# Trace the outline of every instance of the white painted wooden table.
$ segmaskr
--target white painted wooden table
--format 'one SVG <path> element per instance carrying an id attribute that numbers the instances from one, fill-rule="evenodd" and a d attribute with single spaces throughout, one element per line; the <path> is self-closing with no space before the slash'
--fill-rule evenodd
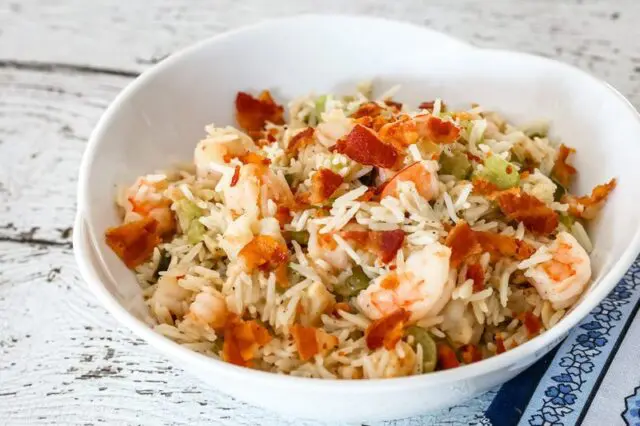
<path id="1" fill-rule="evenodd" d="M 107 105 L 138 73 L 175 50 L 225 30 L 268 18 L 304 12 L 337 12 L 370 14 L 408 20 L 440 30 L 480 46 L 515 49 L 557 58 L 591 72 L 613 84 L 638 107 L 640 103 L 640 2 L 636 0 L 493 0 L 330 1 L 136 0 L 0 0 L 0 424 L 155 424 L 284 425 L 317 424 L 284 419 L 204 388 L 122 327 L 98 305 L 81 280 L 72 255 L 69 235 L 74 216 L 77 168 L 91 128 Z M 414 419 L 396 421 L 396 425 L 441 424 L 469 424 L 491 399 L 489 394 L 460 407 Z"/>

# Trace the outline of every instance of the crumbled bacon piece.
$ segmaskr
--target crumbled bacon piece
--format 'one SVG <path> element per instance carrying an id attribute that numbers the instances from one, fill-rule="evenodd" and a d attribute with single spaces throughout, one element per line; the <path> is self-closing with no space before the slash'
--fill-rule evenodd
<path id="1" fill-rule="evenodd" d="M 394 259 L 399 249 L 401 248 L 405 238 L 405 234 L 403 230 L 380 231 L 369 231 L 347 230 L 340 233 L 344 239 L 353 241 L 354 243 L 376 255 L 384 263 L 389 263 Z"/>
<path id="2" fill-rule="evenodd" d="M 417 131 L 416 124 L 413 120 L 401 120 L 389 123 L 382 126 L 378 132 L 380 139 L 384 142 L 393 146 L 400 151 L 404 150 L 407 146 L 414 144 L 418 141 L 419 136 Z"/>
<path id="3" fill-rule="evenodd" d="M 332 235 L 330 234 L 317 234 L 317 238 L 318 244 L 321 248 L 331 251 L 336 249 L 337 248 L 337 244 Z"/>
<path id="4" fill-rule="evenodd" d="M 426 110 L 433 111 L 435 105 L 435 101 L 427 101 L 421 103 L 418 108 L 421 109 Z"/>
<path id="5" fill-rule="evenodd" d="M 468 344 L 461 347 L 460 350 L 462 359 L 465 364 L 472 364 L 470 363 L 481 361 L 483 358 L 482 352 L 480 350 L 476 345 Z"/>
<path id="6" fill-rule="evenodd" d="M 524 325 L 527 332 L 528 337 L 531 338 L 539 334 L 542 328 L 542 325 L 539 317 L 535 316 L 532 312 L 523 312 L 521 320 Z"/>
<path id="7" fill-rule="evenodd" d="M 444 343 L 438 343 L 437 348 L 438 361 L 437 365 L 439 369 L 444 370 L 454 368 L 459 366 L 460 364 L 455 352 L 450 346 Z"/>
<path id="8" fill-rule="evenodd" d="M 357 162 L 366 165 L 371 165 L 384 168 L 391 168 L 397 163 L 399 156 L 395 148 L 381 141 L 375 133 L 361 125 L 356 125 L 350 133 L 344 138 L 339 140 L 336 145 L 337 152 L 343 154 Z"/>
<path id="9" fill-rule="evenodd" d="M 385 105 L 386 105 L 396 113 L 400 112 L 402 109 L 403 104 L 398 102 L 396 102 L 390 99 L 388 99 L 384 101 Z"/>
<path id="10" fill-rule="evenodd" d="M 451 250 L 450 265 L 455 268 L 459 266 L 465 259 L 471 256 L 477 255 L 482 253 L 482 249 L 477 240 L 475 233 L 467 223 L 461 221 L 453 228 L 449 232 L 446 238 L 445 243 Z"/>
<path id="11" fill-rule="evenodd" d="M 338 338 L 324 331 L 324 330 L 313 327 L 307 327 L 297 324 L 296 324 L 291 327 L 291 331 L 299 356 L 302 361 L 306 361 L 310 359 L 318 353 L 324 353 L 336 347 L 338 343 Z"/>
<path id="12" fill-rule="evenodd" d="M 493 183 L 481 178 L 474 178 L 472 181 L 473 188 L 473 192 L 479 195 L 490 196 L 495 194 L 499 192 L 499 188 Z"/>
<path id="13" fill-rule="evenodd" d="M 266 122 L 271 122 L 275 124 L 284 124 L 284 108 L 274 102 L 269 91 L 265 90 L 256 98 L 244 92 L 238 92 L 235 102 L 236 112 L 236 118 L 240 127 L 252 134 L 255 135 L 263 128 Z"/>
<path id="14" fill-rule="evenodd" d="M 255 356 L 257 350 L 268 343 L 272 338 L 267 330 L 254 320 L 245 321 L 233 315 L 227 322 L 224 333 L 224 340 L 222 353 L 224 361 L 237 365 L 247 367 L 251 365 L 251 361 Z"/>
<path id="15" fill-rule="evenodd" d="M 376 196 L 376 189 L 372 187 L 370 187 L 366 192 L 357 199 L 357 201 L 365 202 L 370 201 Z"/>
<path id="16" fill-rule="evenodd" d="M 274 216 L 278 221 L 282 229 L 285 225 L 291 223 L 292 219 L 290 212 L 291 212 L 290 208 L 286 206 L 282 205 L 278 206 L 278 207 Z"/>
<path id="17" fill-rule="evenodd" d="M 516 239 L 512 237 L 491 232 L 476 231 L 475 234 L 477 240 L 481 247 L 483 252 L 487 252 L 491 254 L 493 259 L 500 257 L 513 257 L 519 260 L 523 260 L 529 258 L 536 250 L 529 244 L 524 241 Z"/>
<path id="18" fill-rule="evenodd" d="M 607 183 L 596 186 L 589 195 L 578 197 L 570 195 L 565 195 L 562 200 L 565 203 L 569 204 L 569 213 L 577 217 L 588 219 L 593 219 L 597 214 L 611 192 L 616 187 L 617 183 L 615 178 Z"/>
<path id="19" fill-rule="evenodd" d="M 230 183 L 230 187 L 233 187 L 238 183 L 240 175 L 240 166 L 236 166 Z"/>
<path id="20" fill-rule="evenodd" d="M 122 260 L 128 268 L 133 269 L 146 261 L 152 254 L 155 247 L 161 242 L 161 238 L 157 234 L 158 223 L 152 216 L 147 216 L 142 219 L 115 227 L 109 228 L 105 234 L 105 239 L 106 243 Z"/>
<path id="21" fill-rule="evenodd" d="M 478 292 L 484 290 L 484 271 L 482 267 L 479 263 L 474 263 L 468 266 L 466 274 L 466 278 L 473 280 L 473 293 Z"/>
<path id="22" fill-rule="evenodd" d="M 575 149 L 569 148 L 563 144 L 559 147 L 555 163 L 553 167 L 552 174 L 556 179 L 564 188 L 568 188 L 570 185 L 574 174 L 576 174 L 577 170 L 566 162 L 568 158 L 572 153 L 575 153 Z"/>
<path id="23" fill-rule="evenodd" d="M 417 128 L 419 135 L 426 138 L 435 143 L 442 144 L 447 144 L 455 142 L 458 138 L 461 130 L 453 123 L 430 115 L 425 120 L 422 115 L 415 118 L 418 125 Z"/>
<path id="24" fill-rule="evenodd" d="M 495 338 L 496 349 L 496 353 L 499 354 L 506 352 L 506 347 L 505 349 L 504 341 L 502 337 L 498 335 L 496 335 Z"/>
<path id="25" fill-rule="evenodd" d="M 290 140 L 285 152 L 289 155 L 294 155 L 303 150 L 307 146 L 313 143 L 314 139 L 314 135 L 315 131 L 314 128 L 309 127 L 295 134 Z"/>
<path id="26" fill-rule="evenodd" d="M 289 280 L 287 270 L 287 263 L 282 263 L 276 267 L 275 271 L 276 285 L 281 289 L 285 289 L 289 287 Z"/>
<path id="27" fill-rule="evenodd" d="M 403 335 L 403 329 L 410 317 L 410 313 L 402 309 L 400 309 L 371 323 L 367 328 L 365 332 L 365 337 L 368 349 L 374 350 L 383 347 L 388 350 L 392 350 Z"/>
<path id="28" fill-rule="evenodd" d="M 542 235 L 547 235 L 553 232 L 558 225 L 558 217 L 557 213 L 547 206 L 539 199 L 526 193 L 515 190 L 508 190 L 500 193 L 497 197 L 498 204 L 502 212 L 511 220 L 522 222 L 527 229 L 534 233 Z"/>
<path id="29" fill-rule="evenodd" d="M 341 310 L 347 312 L 352 312 L 351 306 L 347 303 L 343 302 L 337 302 L 333 307 L 332 313 L 336 316 L 339 315 L 338 311 Z"/>
<path id="30" fill-rule="evenodd" d="M 261 270 L 271 270 L 276 268 L 281 264 L 286 262 L 288 257 L 288 251 L 286 245 L 282 242 L 277 240 L 273 237 L 266 235 L 257 235 L 239 251 L 238 256 L 244 260 L 245 266 L 248 271 L 252 271 L 257 268 Z"/>
<path id="31" fill-rule="evenodd" d="M 378 103 L 372 102 L 367 102 L 360 105 L 358 109 L 351 116 L 352 118 L 357 119 L 364 117 L 368 117 L 373 118 L 379 115 L 382 111 L 382 107 L 377 104 Z"/>
<path id="32" fill-rule="evenodd" d="M 322 168 L 316 172 L 311 179 L 311 192 L 309 201 L 313 204 L 319 204 L 330 198 L 333 193 L 337 190 L 344 180 L 342 176 L 326 168 Z"/>

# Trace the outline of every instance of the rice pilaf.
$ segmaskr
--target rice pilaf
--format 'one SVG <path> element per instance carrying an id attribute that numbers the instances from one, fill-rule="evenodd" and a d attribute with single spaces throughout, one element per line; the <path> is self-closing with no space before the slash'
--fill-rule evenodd
<path id="1" fill-rule="evenodd" d="M 290 102 L 287 123 L 283 109 L 266 90 L 256 97 L 240 91 L 236 99 L 238 128 L 207 126 L 205 138 L 196 145 L 193 164 L 139 177 L 134 184 L 119 191 L 116 202 L 123 214 L 123 224 L 106 231 L 106 242 L 137 275 L 158 332 L 193 350 L 241 366 L 304 377 L 340 379 L 388 378 L 426 373 L 472 363 L 514 348 L 555 325 L 573 307 L 590 283 L 592 244 L 585 229 L 616 185 L 615 179 L 596 187 L 590 195 L 576 196 L 568 192 L 577 170 L 568 162 L 575 150 L 551 141 L 544 121 L 516 127 L 497 114 L 474 104 L 469 110 L 452 110 L 439 99 L 423 103 L 413 110 L 391 99 L 392 92 L 374 100 L 367 84 L 350 96 L 310 95 Z"/>

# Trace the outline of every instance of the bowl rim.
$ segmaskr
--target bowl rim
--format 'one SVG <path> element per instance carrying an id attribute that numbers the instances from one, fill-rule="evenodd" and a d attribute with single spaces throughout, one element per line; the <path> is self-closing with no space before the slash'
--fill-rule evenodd
<path id="1" fill-rule="evenodd" d="M 206 39 L 184 49 L 146 70 L 125 88 L 110 105 L 102 116 L 91 134 L 80 168 L 78 188 L 78 213 L 74 229 L 74 253 L 82 275 L 89 285 L 92 291 L 109 311 L 121 322 L 161 352 L 190 363 L 205 365 L 209 369 L 236 379 L 257 381 L 272 386 L 276 385 L 289 388 L 301 386 L 307 388 L 311 386 L 319 390 L 330 390 L 337 393 L 356 391 L 364 392 L 390 391 L 460 381 L 487 374 L 503 368 L 513 369 L 527 366 L 541 356 L 540 350 L 546 353 L 554 346 L 598 304 L 602 301 L 624 275 L 640 252 L 640 229 L 636 229 L 635 234 L 620 258 L 615 262 L 593 290 L 570 312 L 551 329 L 519 346 L 504 353 L 473 364 L 427 374 L 387 379 L 371 379 L 354 381 L 334 379 L 315 379 L 279 374 L 236 366 L 229 363 L 211 358 L 186 348 L 157 333 L 126 310 L 105 287 L 96 271 L 98 267 L 108 276 L 108 271 L 90 261 L 88 251 L 94 251 L 96 238 L 89 224 L 84 220 L 87 204 L 89 167 L 111 120 L 121 103 L 142 86 L 144 82 L 182 58 L 212 43 L 218 43 L 233 35 L 301 19 L 346 19 L 360 21 L 367 20 L 385 24 L 398 24 L 442 36 L 437 32 L 417 25 L 379 18 L 344 15 L 314 15 L 310 14 L 265 21 Z M 516 58 L 543 61 L 569 72 L 587 77 L 593 84 L 604 86 L 633 113 L 636 121 L 640 124 L 640 115 L 626 98 L 609 85 L 588 73 L 570 65 L 551 59 L 530 54 L 494 49 L 476 49 L 485 53 L 510 55 Z M 99 260 L 100 251 L 93 253 Z M 467 46 L 461 42 L 460 47 Z"/>

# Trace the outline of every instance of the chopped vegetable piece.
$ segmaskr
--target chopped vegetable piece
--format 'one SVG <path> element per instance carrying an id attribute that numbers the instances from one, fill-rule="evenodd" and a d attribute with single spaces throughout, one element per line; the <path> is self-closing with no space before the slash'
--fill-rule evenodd
<path id="1" fill-rule="evenodd" d="M 455 352 L 448 344 L 444 343 L 437 343 L 438 361 L 438 368 L 444 370 L 459 367 L 460 363 Z"/>
<path id="2" fill-rule="evenodd" d="M 520 180 L 518 171 L 515 165 L 507 161 L 496 155 L 491 155 L 484 160 L 484 168 L 476 173 L 477 177 L 482 178 L 496 185 L 498 188 L 503 190 L 518 186 Z"/>
<path id="3" fill-rule="evenodd" d="M 203 212 L 201 208 L 199 207 L 193 202 L 187 199 L 181 199 L 174 203 L 176 213 L 180 227 L 184 233 L 188 233 L 192 222 L 197 221 L 198 218 L 202 216 Z"/>
<path id="4" fill-rule="evenodd" d="M 320 95 L 315 101 L 315 112 L 317 119 L 318 124 L 322 121 L 322 117 L 321 114 L 325 112 L 325 108 L 327 99 L 327 95 Z"/>
<path id="5" fill-rule="evenodd" d="M 558 217 L 557 213 L 547 206 L 542 201 L 537 198 L 519 190 L 513 191 L 503 191 L 497 198 L 499 206 L 502 212 L 511 220 L 522 222 L 527 229 L 536 234 L 545 235 L 551 234 L 556 228 L 558 224 Z"/>
<path id="6" fill-rule="evenodd" d="M 105 238 L 107 244 L 123 261 L 128 268 L 132 269 L 147 261 L 152 254 L 154 249 L 161 241 L 160 237 L 156 234 L 158 222 L 153 218 L 149 216 L 137 221 L 126 223 L 117 227 L 110 228 L 106 231 Z"/>
<path id="7" fill-rule="evenodd" d="M 438 359 L 437 347 L 434 340 L 426 329 L 418 326 L 409 326 L 406 333 L 414 337 L 414 344 L 422 346 L 423 356 L 423 363 L 422 372 L 425 373 L 434 371 L 436 367 Z"/>
<path id="8" fill-rule="evenodd" d="M 392 350 L 403 335 L 404 326 L 409 319 L 411 314 L 403 309 L 400 309 L 371 323 L 367 328 L 365 332 L 365 337 L 368 348 L 373 350 L 383 347 L 388 350 Z"/>
<path id="9" fill-rule="evenodd" d="M 345 155 L 358 163 L 386 168 L 391 168 L 395 166 L 399 158 L 399 155 L 395 148 L 381 141 L 372 131 L 361 125 L 356 125 L 350 133 L 344 138 L 339 140 L 336 145 L 337 152 Z"/>
<path id="10" fill-rule="evenodd" d="M 560 214 L 559 217 L 559 221 L 569 230 L 571 229 L 576 220 L 576 219 L 573 215 L 569 214 Z"/>
<path id="11" fill-rule="evenodd" d="M 472 166 L 465 153 L 458 152 L 454 152 L 452 156 L 451 156 L 445 154 L 440 157 L 440 174 L 452 175 L 461 180 L 468 178 L 472 170 Z"/>
<path id="12" fill-rule="evenodd" d="M 567 191 L 566 189 L 559 181 L 552 177 L 551 179 L 556 186 L 556 190 L 554 192 L 554 201 L 558 201 L 559 202 L 566 193 L 567 195 Z"/>
<path id="13" fill-rule="evenodd" d="M 190 224 L 187 233 L 187 239 L 190 244 L 196 244 L 202 240 L 204 235 L 206 231 L 206 227 L 202 223 L 197 220 L 193 220 Z"/>
<path id="14" fill-rule="evenodd" d="M 309 239 L 309 233 L 310 232 L 302 230 L 304 231 L 292 231 L 289 233 L 290 237 L 291 240 L 295 240 L 297 242 L 301 245 L 304 246 L 308 245 Z"/>
<path id="15" fill-rule="evenodd" d="M 355 266 L 352 270 L 352 275 L 347 278 L 344 282 L 335 284 L 334 287 L 334 292 L 346 299 L 357 296 L 360 292 L 369 286 L 370 280 L 363 270 L 361 266 Z"/>

